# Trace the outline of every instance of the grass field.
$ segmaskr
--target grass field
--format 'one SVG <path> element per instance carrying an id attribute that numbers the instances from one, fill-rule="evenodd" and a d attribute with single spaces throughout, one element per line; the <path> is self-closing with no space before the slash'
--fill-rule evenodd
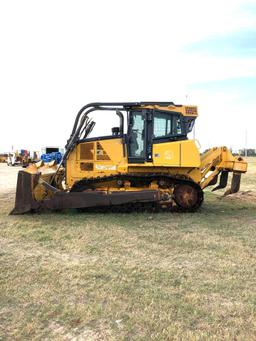
<path id="1" fill-rule="evenodd" d="M 183 214 L 177 213 L 89 214 L 73 211 L 17 216 L 7 216 L 13 205 L 17 169 L 0 164 L 0 340 L 50 339 L 63 340 L 256 340 L 256 186 L 256 160 L 250 159 L 249 173 L 243 177 L 242 190 L 251 192 L 224 198 L 206 191 L 204 206 L 196 213 Z"/>

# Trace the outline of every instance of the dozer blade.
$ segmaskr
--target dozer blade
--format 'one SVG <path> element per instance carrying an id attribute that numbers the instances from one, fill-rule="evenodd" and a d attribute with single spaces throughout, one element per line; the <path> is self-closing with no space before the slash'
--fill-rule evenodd
<path id="1" fill-rule="evenodd" d="M 222 171 L 220 178 L 220 180 L 219 185 L 213 188 L 212 191 L 213 192 L 217 190 L 225 188 L 227 186 L 228 178 L 228 173 L 230 172 L 226 171 Z"/>
<path id="2" fill-rule="evenodd" d="M 136 191 L 122 192 L 118 191 L 116 192 L 108 193 L 101 191 L 68 192 L 60 191 L 55 193 L 55 195 L 50 199 L 43 200 L 41 203 L 41 207 L 46 209 L 55 210 L 59 210 L 73 208 L 84 208 L 95 207 L 112 206 L 132 203 L 143 202 L 158 202 L 160 199 L 160 195 L 158 191 L 154 190 L 146 190 L 144 191 Z"/>
<path id="3" fill-rule="evenodd" d="M 141 202 L 157 202 L 161 200 L 161 194 L 156 190 L 133 191 L 125 192 L 116 191 L 118 192 L 107 193 L 102 191 L 67 192 L 63 191 L 58 191 L 54 192 L 52 197 L 37 202 L 34 197 L 34 190 L 36 186 L 40 181 L 40 173 L 32 174 L 25 171 L 20 171 L 18 175 L 15 205 L 14 209 L 10 213 L 11 215 L 22 214 L 34 211 L 41 209 L 58 210 L 72 208 L 77 208 L 96 207 L 109 206 Z"/>
<path id="4" fill-rule="evenodd" d="M 14 209 L 9 213 L 13 215 L 18 214 L 22 214 L 39 208 L 39 203 L 35 201 L 33 195 L 33 191 L 38 182 L 40 174 L 32 174 L 22 170 L 18 173 L 17 185 L 16 192 L 15 205 Z"/>

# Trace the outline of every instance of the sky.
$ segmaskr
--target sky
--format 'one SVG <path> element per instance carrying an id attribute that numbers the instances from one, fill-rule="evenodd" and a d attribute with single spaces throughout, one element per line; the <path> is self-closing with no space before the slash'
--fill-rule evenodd
<path id="1" fill-rule="evenodd" d="M 225 145 L 236 150 L 245 147 L 247 134 L 247 147 L 256 149 L 256 1 L 246 0 L 216 1 L 126 0 L 78 0 L 74 1 L 60 0 L 11 0 L 0 2 L 0 116 L 1 120 L 0 151 L 10 151 L 12 147 L 18 149 L 40 150 L 44 146 L 64 146 L 70 134 L 76 114 L 83 105 L 96 101 L 172 101 L 178 104 L 197 104 L 200 115 L 196 122 L 195 135 L 203 149 L 215 146 Z M 101 134 L 111 123 L 111 119 L 105 115 L 96 121 L 95 132 Z"/>

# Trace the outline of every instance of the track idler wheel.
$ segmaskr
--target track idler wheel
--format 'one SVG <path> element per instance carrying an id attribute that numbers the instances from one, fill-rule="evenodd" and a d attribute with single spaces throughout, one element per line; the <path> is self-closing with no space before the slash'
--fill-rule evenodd
<path id="1" fill-rule="evenodd" d="M 203 199 L 203 194 L 202 189 L 198 186 L 190 184 L 177 184 L 175 187 L 173 194 L 175 203 L 176 203 L 178 207 L 186 211 L 194 210 L 198 208 L 202 203 Z"/>

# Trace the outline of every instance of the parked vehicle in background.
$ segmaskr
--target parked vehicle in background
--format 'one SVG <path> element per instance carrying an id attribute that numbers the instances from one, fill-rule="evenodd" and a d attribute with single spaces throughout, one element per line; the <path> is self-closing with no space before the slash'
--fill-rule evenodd
<path id="1" fill-rule="evenodd" d="M 31 163 L 36 162 L 40 160 L 39 156 L 39 152 L 31 152 L 27 150 L 22 149 L 14 152 L 10 152 L 7 157 L 7 165 L 10 166 L 14 166 L 19 165 L 25 168 L 26 167 Z"/>
<path id="2" fill-rule="evenodd" d="M 20 165 L 20 160 L 18 156 L 17 156 L 15 152 L 10 152 L 8 155 L 7 161 L 7 165 L 10 166 Z"/>
<path id="3" fill-rule="evenodd" d="M 1 153 L 0 156 L 0 163 L 7 163 L 8 155 L 8 153 Z"/>

